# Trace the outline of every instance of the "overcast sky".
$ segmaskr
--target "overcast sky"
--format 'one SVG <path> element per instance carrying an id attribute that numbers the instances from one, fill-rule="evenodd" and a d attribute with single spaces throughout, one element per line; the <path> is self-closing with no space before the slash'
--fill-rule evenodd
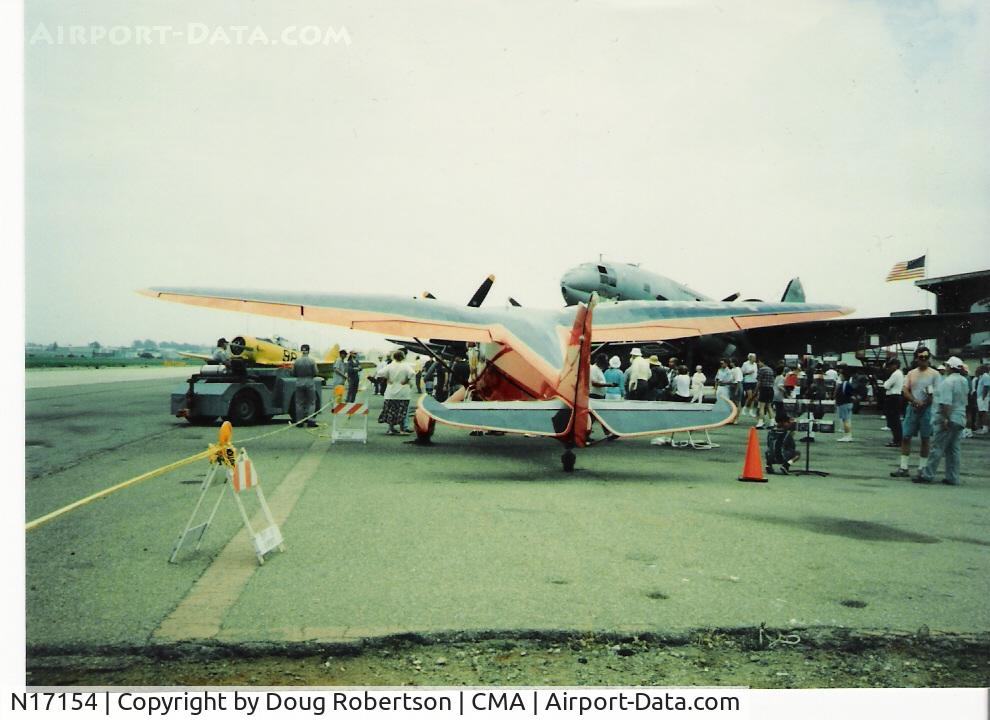
<path id="1" fill-rule="evenodd" d="M 322 327 L 154 302 L 132 292 L 150 285 L 194 285 L 434 295 L 464 303 L 487 273 L 498 277 L 488 302 L 502 305 L 509 294 L 531 306 L 560 307 L 559 278 L 568 267 L 600 256 L 639 263 L 708 294 L 778 299 L 789 277 L 801 275 L 809 300 L 853 305 L 861 316 L 924 306 L 926 296 L 909 282 L 883 283 L 892 264 L 930 252 L 930 276 L 990 268 L 990 175 L 985 147 L 990 118 L 990 3 L 962 0 L 782 2 L 593 1 L 490 3 L 261 0 L 254 2 L 31 1 L 26 8 L 26 334 L 29 341 L 129 343 L 135 337 L 209 342 L 219 335 L 280 333 L 299 342 L 371 345 L 376 339 Z"/>

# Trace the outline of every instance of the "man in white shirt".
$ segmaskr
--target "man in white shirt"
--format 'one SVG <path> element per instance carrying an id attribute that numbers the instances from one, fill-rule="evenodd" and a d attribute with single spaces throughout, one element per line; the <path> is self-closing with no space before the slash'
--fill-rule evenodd
<path id="1" fill-rule="evenodd" d="M 627 399 L 634 400 L 643 400 L 648 398 L 651 371 L 649 363 L 642 355 L 640 348 L 634 347 L 630 353 L 630 366 L 627 371 L 626 381 Z"/>
<path id="2" fill-rule="evenodd" d="M 744 414 L 744 408 L 742 407 L 743 393 L 743 372 L 733 359 L 730 359 L 730 368 L 732 372 L 732 381 L 731 386 L 733 395 L 732 400 L 740 409 L 740 415 Z"/>
<path id="3" fill-rule="evenodd" d="M 757 397 L 756 393 L 758 368 L 757 360 L 755 353 L 750 353 L 742 364 L 741 369 L 741 374 L 742 386 L 744 394 L 744 405 L 743 413 L 755 417 L 757 413 L 756 408 Z"/>
<path id="4" fill-rule="evenodd" d="M 902 439 L 902 423 L 901 416 L 904 404 L 903 392 L 904 376 L 900 368 L 900 362 L 896 357 L 887 362 L 886 368 L 890 374 L 883 384 L 885 390 L 884 411 L 887 427 L 892 432 L 892 440 L 885 446 L 890 447 L 900 447 Z"/>
<path id="5" fill-rule="evenodd" d="M 902 435 L 900 468 L 890 473 L 891 477 L 909 477 L 908 470 L 911 440 L 914 435 L 920 435 L 920 455 L 918 468 L 919 474 L 923 472 L 927 464 L 932 431 L 931 412 L 934 392 L 940 376 L 938 372 L 930 367 L 931 354 L 927 347 L 919 346 L 915 353 L 916 367 L 909 372 L 905 380 L 902 393 L 907 403 L 905 415 L 902 425 Z"/>

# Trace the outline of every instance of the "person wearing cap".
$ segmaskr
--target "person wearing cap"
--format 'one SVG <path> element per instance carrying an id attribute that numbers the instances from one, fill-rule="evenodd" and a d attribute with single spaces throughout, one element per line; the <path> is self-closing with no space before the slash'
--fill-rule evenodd
<path id="1" fill-rule="evenodd" d="M 952 356 L 945 363 L 947 375 L 938 386 L 934 399 L 937 409 L 932 422 L 935 430 L 928 462 L 919 472 L 912 482 L 928 484 L 932 483 L 940 461 L 945 458 L 945 478 L 942 483 L 949 485 L 956 485 L 960 483 L 959 474 L 962 431 L 965 426 L 965 412 L 968 395 L 968 383 L 963 374 L 964 364 L 958 357 Z"/>
<path id="2" fill-rule="evenodd" d="M 293 362 L 293 374 L 296 379 L 295 404 L 297 422 L 303 418 L 307 418 L 305 425 L 314 428 L 317 424 L 314 417 L 310 417 L 316 410 L 317 384 L 316 386 L 317 364 L 309 354 L 311 347 L 307 344 L 301 344 L 301 355 Z M 303 427 L 302 422 L 296 427 Z"/>
<path id="3" fill-rule="evenodd" d="M 212 355 L 211 364 L 223 365 L 225 366 L 229 365 L 230 357 L 228 350 L 228 341 L 222 337 L 217 340 L 216 347 Z"/>
<path id="4" fill-rule="evenodd" d="M 780 465 L 781 472 L 786 475 L 790 473 L 790 468 L 793 463 L 800 458 L 800 454 L 796 449 L 793 434 L 794 427 L 792 418 L 785 413 L 781 413 L 776 419 L 775 426 L 768 431 L 765 454 L 766 470 L 768 474 L 775 474 L 774 465 Z"/>
<path id="5" fill-rule="evenodd" d="M 347 378 L 347 393 L 345 401 L 349 403 L 355 402 L 360 382 L 360 374 L 361 364 L 356 351 L 351 351 L 348 355 L 345 363 L 345 367 Z"/>
<path id="6" fill-rule="evenodd" d="M 625 374 L 626 398 L 632 400 L 645 400 L 649 398 L 649 381 L 651 377 L 650 365 L 642 355 L 640 348 L 634 346 L 630 353 L 630 365 Z"/>
<path id="7" fill-rule="evenodd" d="M 331 383 L 331 388 L 336 389 L 339 385 L 346 389 L 347 381 L 347 366 L 346 366 L 348 354 L 347 350 L 341 349 L 337 358 L 333 364 L 333 373 Z"/>
<path id="8" fill-rule="evenodd" d="M 650 395 L 649 399 L 656 401 L 661 399 L 664 395 L 668 387 L 668 376 L 657 355 L 651 355 L 648 360 L 650 366 L 651 376 L 649 383 L 650 389 Z"/>
<path id="9" fill-rule="evenodd" d="M 906 409 L 902 427 L 902 437 L 900 461 L 900 468 L 890 473 L 891 477 L 908 477 L 911 440 L 915 435 L 920 435 L 920 446 L 918 471 L 923 473 L 929 454 L 931 432 L 931 408 L 936 383 L 940 377 L 938 372 L 930 367 L 931 353 L 927 347 L 919 346 L 915 352 L 916 367 L 907 373 L 902 393 L 906 401 Z"/>
<path id="10" fill-rule="evenodd" d="M 605 400 L 621 400 L 624 395 L 624 385 L 625 379 L 624 374 L 621 369 L 621 362 L 619 356 L 612 356 L 608 362 L 608 369 L 604 371 L 604 375 L 607 385 L 605 389 Z"/>

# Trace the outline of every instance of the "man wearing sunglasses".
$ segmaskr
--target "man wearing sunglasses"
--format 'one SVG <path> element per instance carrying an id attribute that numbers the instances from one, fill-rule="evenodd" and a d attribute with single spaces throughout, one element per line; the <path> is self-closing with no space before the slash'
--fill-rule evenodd
<path id="1" fill-rule="evenodd" d="M 932 432 L 931 417 L 931 410 L 935 388 L 940 376 L 939 372 L 930 367 L 931 353 L 926 347 L 920 345 L 915 352 L 916 367 L 907 374 L 903 387 L 906 409 L 902 427 L 902 435 L 900 465 L 898 469 L 890 473 L 891 477 L 908 477 L 911 440 L 917 434 L 920 438 L 920 454 L 918 470 L 920 476 L 924 473 L 927 463 Z"/>

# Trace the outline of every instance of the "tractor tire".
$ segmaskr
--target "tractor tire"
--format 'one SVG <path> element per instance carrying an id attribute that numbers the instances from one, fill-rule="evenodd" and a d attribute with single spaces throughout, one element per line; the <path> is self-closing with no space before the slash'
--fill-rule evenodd
<path id="1" fill-rule="evenodd" d="M 263 413 L 260 401 L 256 393 L 249 390 L 242 390 L 235 395 L 230 404 L 228 411 L 228 417 L 234 426 L 239 426 L 255 424 L 259 422 L 263 417 Z"/>

